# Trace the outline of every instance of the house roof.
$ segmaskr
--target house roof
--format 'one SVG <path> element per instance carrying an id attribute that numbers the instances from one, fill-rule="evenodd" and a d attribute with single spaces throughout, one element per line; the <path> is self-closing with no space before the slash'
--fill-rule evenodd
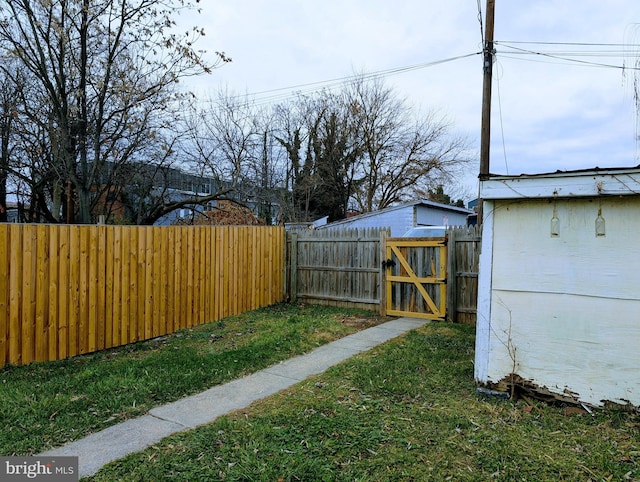
<path id="1" fill-rule="evenodd" d="M 568 170 L 557 170 L 552 172 L 531 174 L 524 173 L 517 175 L 487 174 L 487 180 L 506 178 L 525 178 L 548 177 L 559 177 L 574 176 L 583 174 L 604 173 L 619 173 L 629 171 L 638 172 L 640 169 L 640 165 L 630 167 L 613 167 L 605 168 L 595 167 L 586 169 Z"/>
<path id="2" fill-rule="evenodd" d="M 383 213 L 387 213 L 409 207 L 423 206 L 444 211 L 455 212 L 467 215 L 473 213 L 473 211 L 468 209 L 450 205 L 427 200 L 416 200 L 411 202 L 389 207 L 384 209 L 361 214 L 342 220 L 336 221 L 326 225 L 326 227 L 334 227 L 343 224 L 348 224 L 358 220 L 365 219 L 365 218 L 377 216 Z"/>
<path id="3" fill-rule="evenodd" d="M 480 182 L 480 197 L 485 200 L 498 199 L 522 199 L 563 198 L 605 196 L 640 195 L 640 166 L 628 168 L 597 168 L 537 174 L 522 174 L 515 176 L 496 175 L 490 174 L 488 178 Z"/>

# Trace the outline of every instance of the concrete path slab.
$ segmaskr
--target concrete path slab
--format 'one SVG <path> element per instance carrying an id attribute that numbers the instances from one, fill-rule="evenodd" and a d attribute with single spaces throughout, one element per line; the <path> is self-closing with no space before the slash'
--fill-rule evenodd
<path id="1" fill-rule="evenodd" d="M 210 389 L 204 392 L 152 409 L 149 413 L 157 418 L 179 424 L 186 428 L 193 428 L 213 421 L 220 416 L 247 406 L 256 401 L 276 393 L 298 382 L 297 380 L 276 375 L 262 371 L 251 375 Z"/>
<path id="2" fill-rule="evenodd" d="M 256 401 L 274 394 L 299 382 L 310 376 L 318 374 L 356 354 L 369 350 L 375 346 L 426 324 L 428 320 L 401 318 L 356 333 L 322 346 L 307 354 L 293 358 L 246 377 L 217 386 L 197 394 L 153 409 L 146 415 L 111 427 L 59 448 L 39 454 L 45 456 L 79 456 L 79 477 L 91 476 L 106 464 L 134 452 L 141 451 L 169 435 L 212 422 L 220 416 L 245 407 Z"/>
<path id="3" fill-rule="evenodd" d="M 143 450 L 159 440 L 175 433 L 185 430 L 184 426 L 174 422 L 159 419 L 149 415 L 146 415 L 138 418 L 129 420 L 90 435 L 84 438 L 53 450 L 45 452 L 39 455 L 52 457 L 61 456 L 79 456 L 79 473 L 80 477 L 92 475 L 109 462 L 119 459 L 131 453 Z"/>
<path id="4" fill-rule="evenodd" d="M 310 376 L 321 373 L 328 368 L 341 362 L 349 358 L 359 352 L 346 348 L 331 344 L 322 346 L 305 355 L 296 357 L 272 366 L 263 371 L 298 381 L 300 381 Z"/>
<path id="5" fill-rule="evenodd" d="M 363 339 L 356 336 L 358 334 L 352 334 L 331 343 L 337 348 L 341 348 L 352 351 L 354 355 L 370 349 L 377 344 L 372 342 L 372 340 Z"/>

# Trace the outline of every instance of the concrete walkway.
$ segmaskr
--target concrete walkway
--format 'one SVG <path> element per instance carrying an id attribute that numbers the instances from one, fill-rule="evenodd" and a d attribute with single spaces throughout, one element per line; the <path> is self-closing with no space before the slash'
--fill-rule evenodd
<path id="1" fill-rule="evenodd" d="M 412 318 L 401 318 L 369 328 L 322 346 L 307 354 L 290 359 L 248 376 L 210 389 L 198 394 L 150 410 L 147 415 L 121 423 L 59 448 L 39 454 L 43 456 L 79 456 L 79 477 L 92 475 L 109 462 L 119 459 L 131 453 L 143 450 L 167 436 L 211 422 L 222 415 L 248 406 L 253 402 L 276 393 L 345 360 L 354 355 L 368 350 L 377 345 L 424 325 L 428 321 Z"/>

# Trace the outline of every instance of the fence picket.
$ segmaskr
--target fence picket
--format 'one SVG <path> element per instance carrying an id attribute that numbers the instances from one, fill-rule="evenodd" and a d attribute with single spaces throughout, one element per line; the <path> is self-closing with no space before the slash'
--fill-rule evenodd
<path id="1" fill-rule="evenodd" d="M 35 283 L 36 275 L 35 271 L 36 249 L 36 237 L 34 226 L 25 226 L 25 231 L 23 235 L 23 251 L 24 257 L 22 261 L 23 282 L 22 305 L 22 344 L 21 346 L 23 362 L 28 363 L 34 360 L 35 310 Z"/>
<path id="2" fill-rule="evenodd" d="M 78 317 L 77 348 L 79 354 L 84 354 L 88 352 L 88 319 L 89 276 L 88 270 L 89 266 L 88 260 L 89 256 L 89 243 L 87 226 L 78 226 L 79 248 L 80 256 L 78 260 L 79 264 L 78 291 Z"/>
<path id="3" fill-rule="evenodd" d="M 49 359 L 58 359 L 67 358 L 69 351 L 69 307 L 71 296 L 71 289 L 69 281 L 70 275 L 70 233 L 69 226 L 62 226 L 57 230 L 59 233 L 59 237 L 57 253 L 52 251 L 53 255 L 58 258 L 59 262 L 59 287 L 57 300 L 52 298 L 51 303 L 57 302 L 58 323 L 57 324 L 57 351 L 56 356 L 52 355 Z M 52 307 L 51 311 L 56 309 Z"/>
<path id="4" fill-rule="evenodd" d="M 47 352 L 45 359 L 48 360 L 56 357 L 58 349 L 59 313 L 57 306 L 60 301 L 61 296 L 60 283 L 60 260 L 58 250 L 61 242 L 59 229 L 50 232 L 48 251 L 49 269 L 48 294 L 48 303 L 47 310 L 48 318 L 47 337 L 48 341 Z M 0 273 L 3 272 L 4 267 L 0 267 Z"/>
<path id="5" fill-rule="evenodd" d="M 137 307 L 132 296 L 135 291 L 135 286 L 137 282 L 135 267 L 133 268 L 136 264 L 134 248 L 135 244 L 134 234 L 126 235 L 125 228 L 121 226 L 117 226 L 114 233 L 115 249 L 119 251 L 120 255 L 114 261 L 114 303 L 119 303 L 118 311 L 114 305 L 114 324 L 117 323 L 116 313 L 119 312 L 120 327 L 114 329 L 118 336 L 117 342 L 114 337 L 114 346 L 116 346 L 128 343 L 131 338 L 131 332 L 133 325 L 132 319 L 137 316 Z"/>
<path id="6" fill-rule="evenodd" d="M 8 281 L 6 277 L 0 275 L 0 367 L 7 362 L 9 357 L 8 340 L 7 335 L 9 331 L 9 297 Z M 8 265 L 9 261 L 8 257 L 9 231 L 6 226 L 0 226 L 0 272 L 7 272 Z"/>
<path id="7" fill-rule="evenodd" d="M 34 334 L 35 340 L 35 345 L 34 360 L 39 361 L 43 361 L 47 360 L 49 352 L 48 340 L 49 332 L 49 327 L 48 308 L 50 280 L 49 279 L 49 269 L 51 266 L 49 255 L 49 233 L 41 226 L 37 226 L 35 231 L 36 251 L 36 259 L 45 259 L 46 263 L 37 263 L 34 272 L 36 279 L 34 280 L 35 290 L 35 330 Z"/>

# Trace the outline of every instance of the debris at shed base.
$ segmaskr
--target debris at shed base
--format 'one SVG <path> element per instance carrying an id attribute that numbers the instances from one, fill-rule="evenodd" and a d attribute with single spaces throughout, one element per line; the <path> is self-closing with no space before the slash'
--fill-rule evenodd
<path id="1" fill-rule="evenodd" d="M 583 403 L 578 400 L 578 394 L 567 391 L 563 394 L 553 392 L 545 387 L 541 387 L 530 381 L 524 379 L 517 374 L 509 374 L 496 383 L 489 383 L 485 389 L 494 392 L 507 394 L 507 398 L 511 398 L 515 400 L 520 398 L 525 399 L 529 398 L 549 403 L 564 403 L 583 407 Z"/>
<path id="2" fill-rule="evenodd" d="M 484 396 L 488 398 L 494 398 L 507 399 L 511 397 L 508 392 L 493 390 L 489 388 L 483 387 L 477 387 L 476 391 L 480 395 Z"/>
<path id="3" fill-rule="evenodd" d="M 505 399 L 511 399 L 515 400 L 522 399 L 529 403 L 533 400 L 536 400 L 551 404 L 559 404 L 568 405 L 577 408 L 582 413 L 594 415 L 593 411 L 597 408 L 601 408 L 631 412 L 640 413 L 640 407 L 632 405 L 630 401 L 626 400 L 613 401 L 607 400 L 602 400 L 602 405 L 597 405 L 589 404 L 579 400 L 579 394 L 571 391 L 567 388 L 561 393 L 556 393 L 543 386 L 539 386 L 529 380 L 525 380 L 519 374 L 509 374 L 496 383 L 490 382 L 476 388 L 477 393 L 484 396 Z"/>

